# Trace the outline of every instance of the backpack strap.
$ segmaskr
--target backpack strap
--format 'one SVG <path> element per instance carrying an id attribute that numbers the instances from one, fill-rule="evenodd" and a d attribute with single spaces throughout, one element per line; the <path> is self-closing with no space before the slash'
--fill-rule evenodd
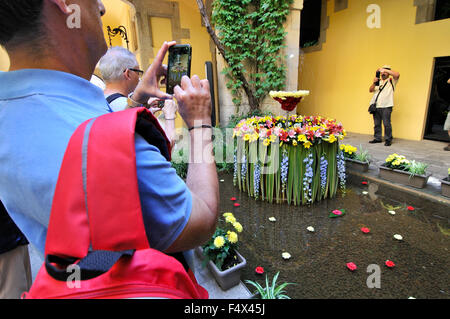
<path id="1" fill-rule="evenodd" d="M 150 248 L 146 236 L 138 190 L 135 147 L 135 132 L 138 127 L 153 127 L 152 133 L 147 134 L 140 128 L 144 138 L 151 143 L 153 137 L 158 136 L 161 153 L 165 152 L 166 159 L 170 159 L 170 142 L 150 111 L 142 107 L 107 114 L 87 121 L 79 126 L 70 140 L 64 156 L 54 196 L 47 235 L 45 254 L 55 256 L 81 259 L 87 256 L 89 251 L 121 251 Z M 144 123 L 137 126 L 138 121 Z"/>

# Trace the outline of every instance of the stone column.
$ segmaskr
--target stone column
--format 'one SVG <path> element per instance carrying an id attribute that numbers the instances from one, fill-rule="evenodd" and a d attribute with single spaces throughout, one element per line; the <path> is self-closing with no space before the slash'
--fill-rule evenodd
<path id="1" fill-rule="evenodd" d="M 287 47 L 284 53 L 286 57 L 287 71 L 286 87 L 285 90 L 290 91 L 295 91 L 302 88 L 298 88 L 299 48 L 300 50 L 300 18 L 303 7 L 303 0 L 295 0 L 291 7 L 289 15 L 285 24 L 285 29 L 287 33 L 286 40 Z M 221 55 L 217 54 L 218 85 L 219 95 L 220 119 L 221 126 L 224 126 L 228 124 L 230 116 L 236 113 L 236 107 L 232 101 L 232 95 L 226 87 L 226 79 L 225 75 L 221 73 L 225 63 Z M 285 111 L 281 110 L 279 103 L 268 97 L 262 102 L 261 109 L 264 111 L 269 111 L 277 115 L 286 115 Z M 239 115 L 249 111 L 249 106 L 244 91 L 243 93 L 242 105 L 239 108 Z M 295 110 L 290 114 L 295 114 Z"/>

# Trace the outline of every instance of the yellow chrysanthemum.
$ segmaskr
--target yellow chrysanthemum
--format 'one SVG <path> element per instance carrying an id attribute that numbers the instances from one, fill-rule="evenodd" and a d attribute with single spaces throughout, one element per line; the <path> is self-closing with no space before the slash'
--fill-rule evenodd
<path id="1" fill-rule="evenodd" d="M 232 231 L 228 231 L 227 234 L 227 239 L 232 243 L 237 243 L 238 241 L 238 237 L 237 233 Z"/>
<path id="2" fill-rule="evenodd" d="M 227 223 L 231 223 L 232 224 L 236 222 L 236 218 L 233 216 L 226 216 L 225 220 Z"/>
<path id="3" fill-rule="evenodd" d="M 312 143 L 309 141 L 305 141 L 307 142 L 303 143 L 303 146 L 308 149 L 312 146 Z"/>
<path id="4" fill-rule="evenodd" d="M 271 145 L 270 144 L 270 140 L 268 139 L 264 139 L 263 144 L 265 146 Z"/>
<path id="5" fill-rule="evenodd" d="M 214 246 L 217 248 L 221 248 L 225 244 L 225 240 L 223 236 L 217 236 L 214 240 Z"/>
<path id="6" fill-rule="evenodd" d="M 223 215 L 223 217 L 226 217 L 230 216 L 234 217 L 234 215 L 230 212 L 225 212 Z"/>
<path id="7" fill-rule="evenodd" d="M 297 141 L 295 140 L 293 140 L 292 143 L 293 146 L 297 146 Z"/>
<path id="8" fill-rule="evenodd" d="M 307 140 L 306 136 L 304 134 L 300 134 L 297 139 L 298 139 L 299 142 L 306 142 Z"/>
<path id="9" fill-rule="evenodd" d="M 235 222 L 234 224 L 233 222 L 233 227 L 235 228 L 237 232 L 241 233 L 243 231 L 243 227 L 242 226 L 239 222 Z"/>

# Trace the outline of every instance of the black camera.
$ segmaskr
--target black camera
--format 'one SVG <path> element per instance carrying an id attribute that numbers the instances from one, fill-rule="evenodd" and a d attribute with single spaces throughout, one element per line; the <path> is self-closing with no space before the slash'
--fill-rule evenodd
<path id="1" fill-rule="evenodd" d="M 376 78 L 378 78 L 378 81 L 376 82 L 375 83 L 376 86 L 379 86 L 380 82 L 380 71 L 376 71 Z"/>

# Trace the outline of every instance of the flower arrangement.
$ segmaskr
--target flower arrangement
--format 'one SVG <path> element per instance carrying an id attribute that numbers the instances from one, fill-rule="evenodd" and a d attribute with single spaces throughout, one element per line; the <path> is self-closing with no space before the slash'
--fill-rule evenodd
<path id="1" fill-rule="evenodd" d="M 241 120 L 232 131 L 235 142 L 234 172 L 233 180 L 240 190 L 246 190 L 250 196 L 271 202 L 275 201 L 280 202 L 286 200 L 294 205 L 305 204 L 310 204 L 322 199 L 335 196 L 338 186 L 345 190 L 345 164 L 338 143 L 346 136 L 346 132 L 340 123 L 335 120 L 314 116 L 292 115 L 288 117 L 280 116 L 255 116 Z"/>
<path id="2" fill-rule="evenodd" d="M 420 162 L 414 160 L 410 161 L 404 156 L 395 153 L 390 155 L 386 158 L 384 166 L 392 169 L 396 169 L 408 172 L 413 176 L 416 175 L 425 175 L 428 164 Z"/>
<path id="3" fill-rule="evenodd" d="M 206 258 L 202 261 L 204 266 L 210 259 L 217 267 L 221 271 L 228 269 L 235 265 L 237 261 L 237 256 L 233 253 L 238 247 L 238 233 L 242 233 L 243 229 L 242 225 L 237 221 L 234 215 L 230 212 L 227 212 L 222 215 L 225 220 L 220 220 L 225 223 L 224 228 L 218 227 L 210 240 L 206 244 L 202 246 L 203 250 L 203 254 Z"/>

